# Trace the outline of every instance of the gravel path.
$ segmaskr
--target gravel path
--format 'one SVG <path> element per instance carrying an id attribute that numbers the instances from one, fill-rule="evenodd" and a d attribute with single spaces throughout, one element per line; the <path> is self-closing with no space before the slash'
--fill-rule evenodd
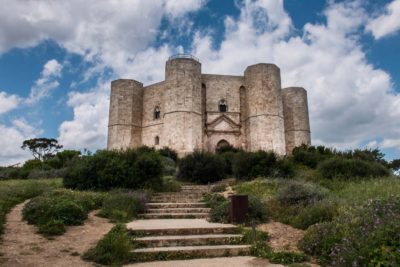
<path id="1" fill-rule="evenodd" d="M 0 246 L 0 266 L 24 267 L 28 266 L 33 267 L 68 267 L 93 266 L 91 263 L 83 261 L 80 256 L 87 250 L 95 245 L 101 237 L 107 233 L 112 228 L 113 224 L 109 223 L 107 219 L 101 218 L 94 216 L 95 211 L 91 212 L 84 225 L 69 227 L 64 235 L 57 237 L 51 240 L 47 239 L 36 233 L 36 227 L 23 221 L 21 212 L 26 202 L 16 205 L 7 216 L 7 222 Z"/>

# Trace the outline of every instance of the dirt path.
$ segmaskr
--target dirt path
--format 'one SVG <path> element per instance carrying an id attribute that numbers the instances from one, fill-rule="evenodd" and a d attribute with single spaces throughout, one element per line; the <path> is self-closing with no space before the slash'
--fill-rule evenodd
<path id="1" fill-rule="evenodd" d="M 79 226 L 69 227 L 64 235 L 57 237 L 53 240 L 49 240 L 36 233 L 36 227 L 23 221 L 21 212 L 26 202 L 16 206 L 7 216 L 7 221 L 0 250 L 1 254 L 0 261 L 0 266 L 27 267 L 25 266 L 36 267 L 63 267 L 67 267 L 93 266 L 91 263 L 83 261 L 80 256 L 88 249 L 96 244 L 99 239 L 110 230 L 113 225 L 105 219 L 94 216 L 95 212 L 91 212 L 88 219 L 83 226 Z"/>
<path id="2" fill-rule="evenodd" d="M 294 228 L 288 225 L 283 224 L 278 222 L 269 222 L 271 223 L 261 224 L 256 228 L 261 231 L 268 232 L 270 239 L 269 244 L 273 250 L 278 251 L 299 251 L 297 244 L 299 240 L 301 240 L 304 235 L 304 231 L 299 229 Z"/>

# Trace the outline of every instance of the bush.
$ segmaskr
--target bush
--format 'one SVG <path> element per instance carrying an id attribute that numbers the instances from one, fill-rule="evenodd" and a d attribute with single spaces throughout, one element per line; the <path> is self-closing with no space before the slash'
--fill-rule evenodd
<path id="1" fill-rule="evenodd" d="M 159 188 L 162 182 L 161 179 L 163 168 L 160 155 L 149 148 L 141 147 L 136 150 L 114 151 L 99 151 L 94 154 L 80 158 L 74 158 L 71 162 L 63 179 L 65 187 L 74 189 L 85 190 L 93 189 L 108 190 L 115 188 L 129 188 L 133 189 L 148 188 Z"/>
<path id="2" fill-rule="evenodd" d="M 178 169 L 178 179 L 201 184 L 208 184 L 206 183 L 222 180 L 225 176 L 224 169 L 225 171 L 225 162 L 217 155 L 211 153 L 196 151 L 179 160 Z"/>
<path id="3" fill-rule="evenodd" d="M 268 260 L 272 263 L 286 264 L 285 265 L 289 264 L 307 261 L 308 257 L 302 253 L 293 252 L 287 251 L 283 251 L 275 252 L 265 243 L 267 242 L 261 242 L 259 241 L 252 245 L 250 252 L 252 256 L 269 259 Z"/>
<path id="4" fill-rule="evenodd" d="M 176 165 L 174 160 L 170 158 L 166 157 L 163 157 L 161 158 L 162 162 L 163 170 L 163 175 L 166 176 L 174 176 L 176 172 Z"/>
<path id="5" fill-rule="evenodd" d="M 400 196 L 394 196 L 385 200 L 375 200 L 371 201 L 359 208 L 354 208 L 342 213 L 333 222 L 318 224 L 310 227 L 307 231 L 303 239 L 300 243 L 300 247 L 306 252 L 317 257 L 321 263 L 334 266 L 396 266 L 400 265 L 400 255 L 397 250 L 400 246 L 400 223 Z"/>
<path id="6" fill-rule="evenodd" d="M 266 208 L 265 203 L 264 203 L 259 199 L 258 198 L 253 196 L 249 196 L 248 217 L 248 222 L 252 222 L 253 221 L 256 223 L 261 223 L 266 221 L 268 217 Z"/>
<path id="7" fill-rule="evenodd" d="M 337 204 L 331 201 L 320 201 L 305 207 L 299 207 L 295 215 L 290 221 L 290 225 L 291 225 L 297 228 L 303 229 L 307 229 L 308 227 L 317 223 L 326 222 L 332 221 L 338 214 L 338 208 Z"/>
<path id="8" fill-rule="evenodd" d="M 95 193 L 75 192 L 63 189 L 65 190 L 57 190 L 31 199 L 25 206 L 22 212 L 24 219 L 29 223 L 39 226 L 39 232 L 50 234 L 53 230 L 45 230 L 49 228 L 59 228 L 58 224 L 61 222 L 65 225 L 81 225 L 86 220 L 89 211 L 101 206 L 103 196 L 101 194 Z"/>
<path id="9" fill-rule="evenodd" d="M 219 153 L 219 155 L 224 162 L 225 164 L 225 169 L 224 171 L 226 175 L 233 175 L 233 165 L 234 159 L 236 155 L 236 153 L 231 151 L 225 151 L 227 152 Z"/>
<path id="10" fill-rule="evenodd" d="M 177 192 L 181 191 L 181 184 L 172 176 L 164 176 L 162 179 L 162 185 L 159 191 L 162 192 Z"/>
<path id="11" fill-rule="evenodd" d="M 211 192 L 216 193 L 220 192 L 224 192 L 226 190 L 227 186 L 226 184 L 217 184 L 219 185 L 215 185 L 211 188 Z"/>
<path id="12" fill-rule="evenodd" d="M 211 207 L 210 214 L 210 221 L 213 222 L 225 223 L 229 223 L 230 221 L 229 201 L 225 200 Z"/>
<path id="13" fill-rule="evenodd" d="M 38 228 L 38 232 L 46 236 L 51 236 L 62 235 L 64 232 L 65 234 L 66 228 L 64 222 L 61 220 L 56 219 L 52 219 L 42 224 L 39 224 Z"/>
<path id="14" fill-rule="evenodd" d="M 242 150 L 240 149 L 235 147 L 229 144 L 230 145 L 222 146 L 217 148 L 216 151 L 217 154 L 221 154 L 229 152 L 236 153 Z"/>
<path id="15" fill-rule="evenodd" d="M 322 199 L 327 193 L 327 189 L 321 187 L 315 184 L 305 182 L 297 181 L 289 181 L 285 184 L 278 190 L 276 198 L 280 203 L 289 205 L 300 204 L 309 204 L 314 203 Z"/>
<path id="16" fill-rule="evenodd" d="M 128 262 L 130 257 L 130 252 L 133 247 L 131 242 L 131 238 L 127 229 L 123 224 L 118 224 L 111 229 L 98 243 L 95 247 L 87 251 L 83 256 L 84 259 L 93 261 L 100 264 L 118 266 Z"/>
<path id="17" fill-rule="evenodd" d="M 377 177 L 388 176 L 390 173 L 388 169 L 379 163 L 375 162 L 371 162 L 358 159 L 346 159 L 338 157 L 334 157 L 325 161 L 326 162 L 321 163 L 318 169 L 321 175 L 325 178 L 332 179 L 336 178 L 345 179 L 364 178 Z"/>
<path id="18" fill-rule="evenodd" d="M 338 153 L 334 150 L 321 146 L 316 147 L 314 146 L 301 145 L 301 146 L 294 148 L 292 152 L 292 157 L 294 162 L 307 166 L 311 168 L 315 169 L 319 163 L 331 157 L 336 153 Z"/>
<path id="19" fill-rule="evenodd" d="M 293 173 L 293 169 L 291 164 L 289 163 L 282 162 L 279 160 L 274 152 L 259 151 L 257 152 L 247 152 L 241 151 L 235 155 L 233 163 L 233 173 L 236 178 L 241 179 L 248 179 L 258 177 L 290 177 Z"/>
<path id="20" fill-rule="evenodd" d="M 125 222 L 129 221 L 137 217 L 138 214 L 145 212 L 147 200 L 148 198 L 146 193 L 140 192 L 120 191 L 110 192 L 103 202 L 103 205 L 98 215 L 104 217 L 111 219 L 112 221 Z"/>
<path id="21" fill-rule="evenodd" d="M 0 234 L 3 233 L 6 215 L 11 209 L 15 205 L 25 200 L 39 195 L 43 193 L 62 186 L 61 180 L 53 179 L 55 180 L 16 180 L 0 181 Z"/>
<path id="22" fill-rule="evenodd" d="M 178 158 L 177 152 L 175 150 L 171 149 L 168 147 L 164 147 L 158 150 L 158 151 L 162 156 L 167 157 L 171 159 L 175 162 L 177 162 Z"/>

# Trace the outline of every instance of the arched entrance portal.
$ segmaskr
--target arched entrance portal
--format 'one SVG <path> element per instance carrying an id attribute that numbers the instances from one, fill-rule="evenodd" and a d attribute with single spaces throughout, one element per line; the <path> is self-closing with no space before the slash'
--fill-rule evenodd
<path id="1" fill-rule="evenodd" d="M 216 150 L 218 150 L 223 147 L 229 146 L 230 145 L 228 141 L 227 143 L 227 141 L 223 139 L 221 140 L 217 143 Z"/>

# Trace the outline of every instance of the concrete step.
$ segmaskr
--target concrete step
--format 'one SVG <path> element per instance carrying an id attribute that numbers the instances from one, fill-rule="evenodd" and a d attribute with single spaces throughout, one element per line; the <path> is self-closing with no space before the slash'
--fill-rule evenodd
<path id="1" fill-rule="evenodd" d="M 202 218 L 207 219 L 209 215 L 208 213 L 148 213 L 144 214 L 139 214 L 139 216 L 143 218 L 154 219 L 179 219 Z"/>
<path id="2" fill-rule="evenodd" d="M 208 213 L 210 210 L 210 208 L 153 208 L 149 208 L 148 210 L 147 208 L 147 213 Z"/>
<path id="3" fill-rule="evenodd" d="M 217 245 L 213 246 L 187 246 L 167 247 L 145 248 L 137 249 L 133 250 L 133 257 L 138 260 L 144 260 L 149 257 L 150 257 L 156 260 L 161 260 L 166 258 L 170 259 L 179 258 L 179 259 L 211 257 L 228 256 L 248 255 L 250 252 L 250 245 Z"/>
<path id="4" fill-rule="evenodd" d="M 182 203 L 176 202 L 172 203 L 164 202 L 166 203 L 154 202 L 149 202 L 148 204 L 147 202 L 147 207 L 151 209 L 162 208 L 201 208 L 206 206 L 204 202 L 188 202 Z"/>
<path id="5" fill-rule="evenodd" d="M 206 235 L 195 235 L 173 236 L 153 236 L 136 238 L 134 241 L 145 247 L 159 247 L 188 246 L 211 245 L 237 244 L 241 239 L 242 235 L 236 234 L 210 234 Z"/>
<path id="6" fill-rule="evenodd" d="M 202 201 L 202 198 L 152 198 L 151 200 L 152 202 L 165 203 L 171 203 L 169 202 L 176 203 L 189 203 L 198 202 Z"/>

